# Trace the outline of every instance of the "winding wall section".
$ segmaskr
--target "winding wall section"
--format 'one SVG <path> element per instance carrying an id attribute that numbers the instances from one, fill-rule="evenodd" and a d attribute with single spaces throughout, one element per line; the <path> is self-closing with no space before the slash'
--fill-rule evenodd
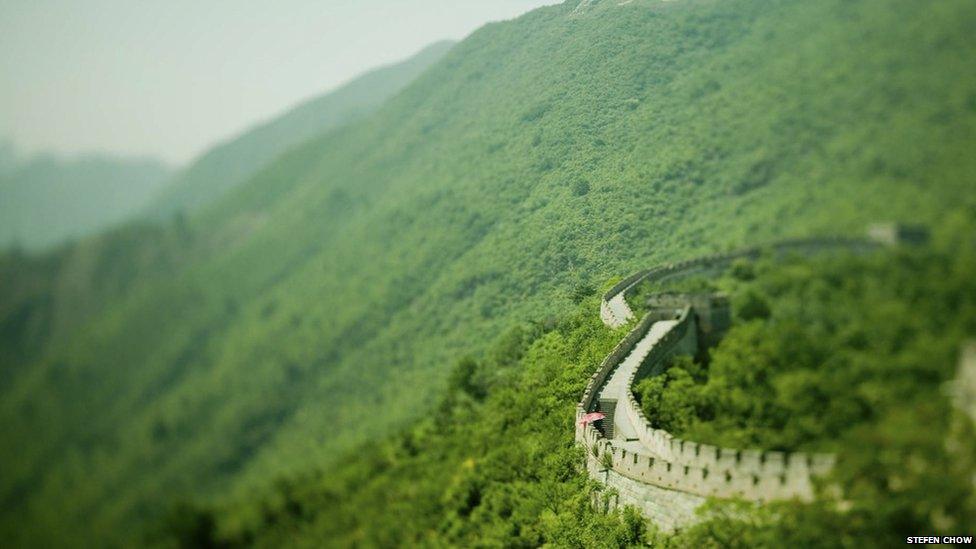
<path id="1" fill-rule="evenodd" d="M 697 318 L 689 303 L 671 319 L 652 314 L 645 315 L 605 359 L 590 379 L 577 408 L 576 440 L 585 446 L 587 453 L 587 468 L 591 476 L 618 490 L 619 503 L 635 505 L 660 527 L 669 530 L 694 520 L 694 510 L 706 497 L 735 498 L 760 502 L 778 499 L 810 500 L 813 496 L 812 478 L 827 473 L 834 463 L 831 455 L 723 448 L 680 439 L 663 430 L 653 428 L 638 404 L 632 390 L 635 381 L 659 373 L 672 355 L 693 353 L 697 347 Z M 756 259 L 766 250 L 774 254 L 808 254 L 835 249 L 863 252 L 878 248 L 875 240 L 844 238 L 814 238 L 782 241 L 766 247 L 756 247 L 669 264 L 638 272 L 619 282 L 604 295 L 601 304 L 601 319 L 612 328 L 622 327 L 635 318 L 627 300 L 641 283 L 658 282 L 720 271 L 740 259 Z M 603 412 L 607 417 L 596 425 L 579 423 L 583 415 L 595 411 Z"/>

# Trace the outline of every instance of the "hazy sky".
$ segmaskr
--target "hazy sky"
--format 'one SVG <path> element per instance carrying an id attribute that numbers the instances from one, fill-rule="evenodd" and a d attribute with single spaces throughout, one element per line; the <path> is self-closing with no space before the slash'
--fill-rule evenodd
<path id="1" fill-rule="evenodd" d="M 97 151 L 160 157 L 171 162 L 184 162 L 206 147 L 288 107 L 302 99 L 327 90 L 372 67 L 409 56 L 431 42 L 446 38 L 461 38 L 488 21 L 511 18 L 552 0 L 0 0 L 0 136 L 12 139 L 21 151 L 51 150 L 62 153 Z"/>

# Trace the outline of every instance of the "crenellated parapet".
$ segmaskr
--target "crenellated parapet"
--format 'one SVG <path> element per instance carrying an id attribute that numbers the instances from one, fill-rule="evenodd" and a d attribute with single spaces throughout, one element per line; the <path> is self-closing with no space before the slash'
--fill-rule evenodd
<path id="1" fill-rule="evenodd" d="M 608 454 L 610 470 L 627 478 L 656 487 L 683 492 L 697 496 L 747 500 L 759 502 L 790 499 L 810 500 L 813 492 L 812 478 L 828 473 L 833 465 L 833 457 L 828 455 L 786 454 L 775 452 L 745 452 L 709 447 L 717 453 L 710 459 L 699 459 L 705 455 L 693 455 L 694 451 L 706 446 L 675 439 L 671 444 L 684 445 L 688 455 L 674 460 L 616 445 L 602 436 L 598 429 L 588 424 L 581 435 L 581 441 L 587 448 L 591 469 L 606 468 Z"/>
<path id="2" fill-rule="evenodd" d="M 655 429 L 639 405 L 632 389 L 640 379 L 660 374 L 675 354 L 694 354 L 700 345 L 709 346 L 728 325 L 727 300 L 722 296 L 695 294 L 658 294 L 650 299 L 651 311 L 642 318 L 603 361 L 591 377 L 577 407 L 576 440 L 587 449 L 588 472 L 617 487 L 629 482 L 622 501 L 647 509 L 651 498 L 660 498 L 661 489 L 685 493 L 694 498 L 712 497 L 745 499 L 759 502 L 782 499 L 812 500 L 814 478 L 827 474 L 834 465 L 834 455 L 725 448 L 681 439 L 661 429 Z M 708 255 L 639 271 L 618 282 L 601 297 L 601 320 L 611 327 L 620 327 L 635 319 L 627 301 L 642 283 L 660 283 L 700 274 L 716 274 L 738 260 L 759 258 L 764 252 L 777 256 L 793 254 L 806 255 L 832 250 L 867 252 L 892 242 L 892 230 L 881 234 L 875 229 L 868 239 L 829 237 L 784 240 L 770 245 Z M 585 413 L 603 411 L 607 418 L 595 424 L 578 423 Z M 918 240 L 919 231 L 912 231 L 913 242 Z"/>
<path id="3" fill-rule="evenodd" d="M 646 317 L 631 330 L 623 340 L 616 345 L 614 349 L 601 363 L 598 369 L 590 378 L 584 391 L 582 399 L 577 406 L 578 410 L 592 411 L 595 397 L 598 389 L 603 386 L 609 373 L 631 352 L 638 341 L 644 337 L 653 321 L 651 317 Z"/>
<path id="4" fill-rule="evenodd" d="M 831 455 L 731 449 L 680 439 L 661 429 L 654 429 L 644 414 L 631 389 L 637 380 L 660 372 L 672 355 L 690 353 L 695 343 L 695 317 L 691 308 L 686 306 L 677 320 L 663 336 L 659 338 L 642 359 L 639 366 L 628 373 L 625 379 L 627 389 L 625 401 L 617 404 L 616 414 L 623 408 L 626 417 L 616 417 L 615 422 L 627 421 L 637 440 L 609 440 L 597 426 L 577 424 L 576 439 L 588 449 L 592 467 L 605 467 L 605 453 L 610 455 L 611 469 L 627 478 L 659 487 L 705 497 L 738 498 L 757 501 L 797 498 L 807 500 L 813 496 L 811 477 L 824 474 L 832 467 L 833 459 Z M 593 375 L 577 408 L 577 419 L 599 406 L 595 397 L 617 367 L 631 352 L 656 320 L 650 313 L 640 322 L 603 362 L 598 372 Z"/>

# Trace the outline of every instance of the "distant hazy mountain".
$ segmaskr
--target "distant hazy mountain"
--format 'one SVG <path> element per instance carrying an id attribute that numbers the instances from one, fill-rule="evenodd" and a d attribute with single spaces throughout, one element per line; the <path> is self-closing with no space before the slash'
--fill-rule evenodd
<path id="1" fill-rule="evenodd" d="M 444 55 L 454 44 L 446 41 L 432 45 L 405 61 L 369 72 L 334 91 L 304 102 L 282 115 L 206 152 L 188 167 L 175 175 L 158 161 L 146 159 L 127 159 L 98 156 L 64 159 L 47 156 L 26 160 L 20 159 L 10 141 L 0 140 L 0 250 L 15 247 L 37 250 L 97 232 L 140 213 L 159 218 L 200 207 L 253 175 L 263 166 L 294 145 L 371 113 Z"/>
<path id="2" fill-rule="evenodd" d="M 0 249 L 15 246 L 35 250 L 61 243 L 66 239 L 88 235 L 126 219 L 143 208 L 170 176 L 169 168 L 157 160 L 138 158 L 120 158 L 104 156 L 87 156 L 70 159 L 44 156 L 17 163 L 10 147 L 0 146 Z"/>
<path id="3" fill-rule="evenodd" d="M 12 144 L 8 141 L 0 139 L 0 177 L 14 168 L 16 160 L 15 150 Z"/>
<path id="4" fill-rule="evenodd" d="M 449 40 L 433 44 L 405 61 L 368 72 L 337 89 L 304 102 L 282 115 L 258 126 L 206 152 L 175 177 L 173 182 L 152 202 L 149 214 L 156 217 L 170 215 L 178 211 L 195 209 L 209 202 L 247 179 L 269 162 L 291 147 L 317 135 L 339 127 L 374 111 L 389 98 L 393 96 L 444 55 L 455 44 Z"/>

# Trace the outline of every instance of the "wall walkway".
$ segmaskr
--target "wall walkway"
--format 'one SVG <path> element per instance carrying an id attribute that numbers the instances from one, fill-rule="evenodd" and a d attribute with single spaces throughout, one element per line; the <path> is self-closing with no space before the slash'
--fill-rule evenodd
<path id="1" fill-rule="evenodd" d="M 577 408 L 577 422 L 586 412 L 601 411 L 607 418 L 589 425 L 577 423 L 576 440 L 586 448 L 589 474 L 617 490 L 618 503 L 637 506 L 651 520 L 666 531 L 695 520 L 694 510 L 708 497 L 744 499 L 759 502 L 784 499 L 809 500 L 813 498 L 813 478 L 826 474 L 832 467 L 834 458 L 830 455 L 725 448 L 678 439 L 666 431 L 654 429 L 638 404 L 632 390 L 636 381 L 651 375 L 657 375 L 674 354 L 693 354 L 698 347 L 696 315 L 689 301 L 674 319 L 647 314 L 635 325 L 592 375 Z M 840 238 L 814 238 L 782 241 L 765 248 L 756 247 L 664 265 L 635 273 L 618 283 L 602 297 L 600 314 L 604 323 L 613 328 L 624 326 L 635 318 L 627 300 L 641 284 L 721 271 L 740 259 L 756 259 L 766 250 L 776 254 L 810 254 L 833 249 L 861 252 L 879 248 L 875 240 Z"/>

